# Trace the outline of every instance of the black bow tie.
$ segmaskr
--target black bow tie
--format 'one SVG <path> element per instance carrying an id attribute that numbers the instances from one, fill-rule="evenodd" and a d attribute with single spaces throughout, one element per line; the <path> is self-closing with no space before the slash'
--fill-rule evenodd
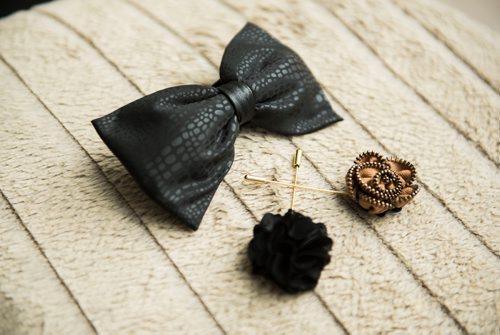
<path id="1" fill-rule="evenodd" d="M 297 54 L 254 24 L 248 23 L 233 39 L 226 48 L 220 68 L 220 79 L 212 86 L 190 85 L 167 88 L 137 100 L 105 116 L 91 121 L 101 138 L 125 166 L 147 194 L 193 229 L 197 229 L 206 210 L 216 190 L 231 166 L 234 156 L 234 143 L 241 125 L 246 123 L 285 135 L 299 135 L 315 131 L 341 119 L 333 110 L 312 74 Z"/>

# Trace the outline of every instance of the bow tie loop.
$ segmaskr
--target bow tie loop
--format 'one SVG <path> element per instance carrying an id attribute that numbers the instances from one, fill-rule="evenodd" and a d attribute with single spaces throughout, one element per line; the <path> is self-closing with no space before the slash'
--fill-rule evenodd
<path id="1" fill-rule="evenodd" d="M 255 115 L 255 98 L 254 94 L 252 90 L 249 86 L 244 83 L 240 81 L 230 81 L 220 85 L 218 81 L 214 86 L 229 100 L 229 101 L 233 107 L 238 120 L 240 125 L 247 123 L 252 120 Z"/>

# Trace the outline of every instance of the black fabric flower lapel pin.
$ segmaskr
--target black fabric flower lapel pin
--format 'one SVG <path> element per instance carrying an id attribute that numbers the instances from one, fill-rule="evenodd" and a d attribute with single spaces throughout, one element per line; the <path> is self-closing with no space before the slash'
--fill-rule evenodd
<path id="1" fill-rule="evenodd" d="M 316 286 L 323 268 L 330 262 L 330 252 L 333 242 L 328 236 L 326 226 L 322 223 L 314 223 L 312 219 L 294 210 L 296 189 L 293 185 L 297 183 L 300 161 L 302 153 L 299 148 L 296 153 L 294 161 L 295 174 L 292 186 L 292 197 L 290 208 L 285 215 L 266 213 L 260 222 L 254 227 L 253 236 L 248 248 L 248 254 L 254 273 L 263 275 L 272 280 L 286 292 L 293 293 L 310 290 Z"/>

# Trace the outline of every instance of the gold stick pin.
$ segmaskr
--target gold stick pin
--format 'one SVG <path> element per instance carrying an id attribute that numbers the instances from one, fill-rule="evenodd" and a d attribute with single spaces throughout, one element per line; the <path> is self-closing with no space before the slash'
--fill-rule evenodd
<path id="1" fill-rule="evenodd" d="M 259 184 L 272 184 L 281 186 L 289 188 L 294 188 L 306 190 L 322 192 L 332 194 L 337 194 L 342 195 L 349 196 L 349 194 L 345 192 L 326 189 L 313 187 L 308 186 L 299 184 L 293 184 L 279 181 L 275 180 L 271 180 L 261 177 L 250 175 L 245 175 L 244 178 L 247 181 L 253 182 Z"/>
<path id="2" fill-rule="evenodd" d="M 297 149 L 295 154 L 294 157 L 293 162 L 294 174 L 293 185 L 297 185 L 298 178 L 298 174 L 301 162 L 302 155 L 302 151 L 301 149 Z M 291 207 L 289 207 L 293 210 L 294 209 L 296 192 L 297 187 L 293 186 L 292 189 L 291 203 Z"/>

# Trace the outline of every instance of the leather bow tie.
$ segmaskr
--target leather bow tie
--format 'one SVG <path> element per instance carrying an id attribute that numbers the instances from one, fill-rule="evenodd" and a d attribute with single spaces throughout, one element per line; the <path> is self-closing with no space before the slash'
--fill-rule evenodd
<path id="1" fill-rule="evenodd" d="M 116 155 L 147 194 L 191 228 L 196 230 L 216 190 L 231 166 L 234 158 L 234 142 L 242 124 L 247 123 L 284 135 L 297 135 L 309 133 L 341 120 L 331 107 L 315 78 L 297 54 L 254 24 L 248 23 L 230 42 L 224 53 L 220 69 L 220 78 L 213 86 L 191 85 L 168 88 L 139 99 L 105 116 L 91 121 L 99 134 L 111 151 Z"/>

